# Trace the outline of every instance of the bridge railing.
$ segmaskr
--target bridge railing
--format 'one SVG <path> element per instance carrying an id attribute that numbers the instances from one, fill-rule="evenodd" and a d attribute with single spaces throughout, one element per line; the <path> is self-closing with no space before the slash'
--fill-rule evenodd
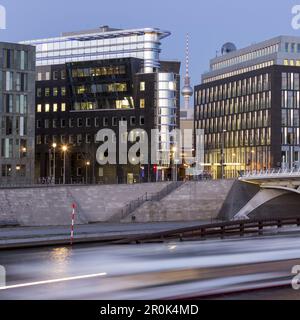
<path id="1" fill-rule="evenodd" d="M 275 169 L 259 170 L 245 171 L 245 172 L 241 174 L 240 178 L 259 178 L 268 177 L 285 176 L 289 176 L 287 175 L 294 176 L 300 176 L 300 168 L 291 168 L 293 169 L 287 168 L 282 168 L 278 169 Z"/>

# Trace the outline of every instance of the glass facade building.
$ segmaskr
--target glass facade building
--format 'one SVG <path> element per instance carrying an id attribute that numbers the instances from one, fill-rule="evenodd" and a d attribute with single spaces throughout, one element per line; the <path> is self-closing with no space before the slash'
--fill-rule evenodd
<path id="1" fill-rule="evenodd" d="M 28 184 L 33 182 L 34 172 L 34 146 L 35 133 L 33 124 L 35 117 L 35 48 L 30 46 L 6 43 L 0 43 L 0 119 L 0 141 L 1 145 L 0 162 L 1 172 L 0 181 L 0 185 Z"/>
<path id="2" fill-rule="evenodd" d="M 300 38 L 294 37 L 279 37 L 239 50 L 228 53 L 211 61 L 211 71 L 203 75 L 201 85 L 195 87 L 195 128 L 205 129 L 205 168 L 213 173 L 214 178 L 234 178 L 238 176 L 239 172 L 249 170 L 262 170 L 281 167 L 293 168 L 299 166 L 299 154 L 300 150 L 299 139 L 299 80 L 300 68 L 296 66 L 300 58 Z"/>
<path id="3" fill-rule="evenodd" d="M 157 129 L 161 132 L 158 151 L 163 154 L 170 153 L 173 141 L 171 131 L 179 126 L 180 74 L 180 63 L 175 61 L 161 61 L 159 57 L 161 40 L 171 33 L 155 29 L 118 30 L 102 26 L 100 29 L 77 32 L 65 33 L 59 38 L 29 41 L 25 41 L 37 47 L 36 97 L 36 153 L 37 157 L 36 174 L 38 178 L 55 178 L 56 183 L 61 182 L 64 174 L 62 161 L 58 155 L 53 159 L 53 142 L 58 146 L 56 152 L 61 153 L 61 145 L 68 145 L 66 182 L 111 182 L 154 181 L 168 178 L 169 161 L 165 164 L 164 159 L 155 165 L 111 165 L 101 166 L 96 160 L 97 149 L 102 144 L 95 140 L 100 129 L 111 129 L 116 132 L 119 142 L 119 123 L 127 120 L 128 132 L 134 129 L 144 130 L 151 138 L 151 129 Z M 151 152 L 149 142 L 149 160 Z M 129 142 L 128 149 L 133 144 Z M 89 168 L 85 167 L 89 162 Z"/>
<path id="4" fill-rule="evenodd" d="M 150 28 L 127 30 L 114 29 L 104 26 L 98 29 L 78 32 L 63 33 L 61 37 L 28 41 L 22 43 L 36 46 L 36 60 L 37 66 L 61 64 L 69 62 L 100 60 L 122 58 L 135 58 L 142 59 L 144 72 L 147 73 L 159 68 L 160 41 L 164 38 L 170 35 L 170 32 L 162 31 L 158 29 Z"/>

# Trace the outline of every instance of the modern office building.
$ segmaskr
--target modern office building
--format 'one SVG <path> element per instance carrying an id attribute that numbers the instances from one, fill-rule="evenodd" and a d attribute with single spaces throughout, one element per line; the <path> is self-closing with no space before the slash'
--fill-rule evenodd
<path id="1" fill-rule="evenodd" d="M 180 62 L 160 61 L 159 57 L 161 41 L 171 33 L 155 29 L 118 30 L 105 26 L 98 29 L 67 33 L 58 38 L 28 41 L 24 43 L 36 46 L 37 50 L 36 107 L 36 178 L 55 177 L 56 183 L 71 183 L 78 182 L 99 183 L 103 182 L 116 183 L 164 180 L 170 177 L 170 166 L 163 161 L 152 165 L 135 164 L 134 158 L 131 164 L 122 164 L 117 150 L 117 165 L 100 165 L 96 158 L 97 150 L 102 143 L 95 140 L 100 129 L 111 129 L 116 133 L 117 149 L 119 151 L 119 123 L 127 121 L 128 131 L 139 129 L 146 132 L 151 138 L 151 129 L 158 129 L 161 133 L 158 150 L 162 154 L 171 150 L 173 137 L 168 133 L 179 126 Z M 128 144 L 128 150 L 139 137 L 135 137 Z M 151 153 L 149 141 L 149 160 Z M 107 157 L 106 153 L 101 157 Z"/>
<path id="2" fill-rule="evenodd" d="M 1 124 L 0 139 L 1 147 L 0 162 L 1 172 L 0 185 L 29 184 L 33 182 L 34 173 L 35 135 L 34 125 L 35 119 L 35 47 L 32 46 L 0 42 L 0 110 Z"/>
<path id="3" fill-rule="evenodd" d="M 202 83 L 195 87 L 195 128 L 205 129 L 205 167 L 212 172 L 215 178 L 225 177 L 229 178 L 237 176 L 240 170 L 259 170 L 282 167 L 298 167 L 300 147 L 299 142 L 299 117 L 300 95 L 299 79 L 300 69 L 300 37 L 281 36 L 270 40 L 255 44 L 237 51 L 235 45 L 227 42 L 222 49 L 222 55 L 210 60 L 210 71 L 202 75 Z"/>

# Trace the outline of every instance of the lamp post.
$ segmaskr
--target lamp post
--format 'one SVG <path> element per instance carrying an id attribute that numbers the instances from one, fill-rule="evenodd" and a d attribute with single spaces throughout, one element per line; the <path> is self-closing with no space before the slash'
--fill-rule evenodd
<path id="1" fill-rule="evenodd" d="M 221 179 L 224 179 L 224 168 L 225 160 L 224 151 L 225 139 L 224 135 L 226 132 L 226 130 L 224 130 L 222 131 L 221 148 Z"/>
<path id="2" fill-rule="evenodd" d="M 63 147 L 62 145 L 62 150 L 64 154 L 64 164 L 63 168 L 64 167 L 63 182 L 64 186 L 66 183 L 66 153 L 68 149 L 68 148 L 65 144 Z"/>
<path id="3" fill-rule="evenodd" d="M 88 168 L 91 164 L 90 161 L 86 161 L 86 184 L 88 184 Z"/>
<path id="4" fill-rule="evenodd" d="M 55 143 L 52 144 L 53 150 L 53 173 L 54 185 L 56 181 L 56 152 L 57 144 Z"/>
<path id="5" fill-rule="evenodd" d="M 176 181 L 177 181 L 177 165 L 175 160 L 175 156 L 177 149 L 176 147 L 172 147 L 172 152 L 173 168 L 173 179 L 171 180 Z"/>

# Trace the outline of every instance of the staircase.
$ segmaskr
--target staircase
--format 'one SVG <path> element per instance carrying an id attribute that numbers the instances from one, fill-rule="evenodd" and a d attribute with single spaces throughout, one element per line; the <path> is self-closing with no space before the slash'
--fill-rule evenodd
<path id="1" fill-rule="evenodd" d="M 154 193 L 146 193 L 140 197 L 136 199 L 131 201 L 127 204 L 120 211 L 110 218 L 108 222 L 119 222 L 124 219 L 128 217 L 129 215 L 142 206 L 145 202 L 150 201 L 160 201 L 174 191 L 183 185 L 186 182 L 173 182 L 169 184 L 164 188 L 158 192 Z"/>

